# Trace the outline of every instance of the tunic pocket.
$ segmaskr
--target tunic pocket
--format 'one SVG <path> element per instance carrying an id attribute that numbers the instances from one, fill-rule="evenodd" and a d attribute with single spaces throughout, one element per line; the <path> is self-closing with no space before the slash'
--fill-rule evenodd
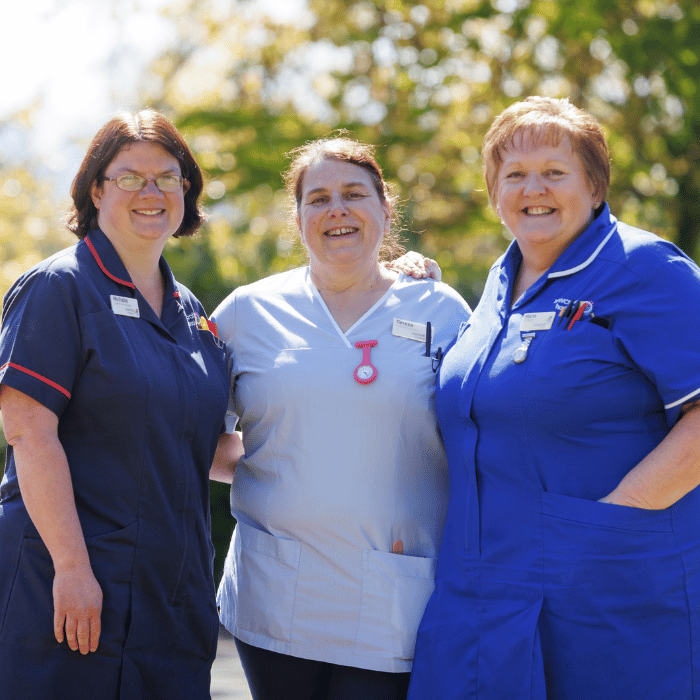
<path id="1" fill-rule="evenodd" d="M 362 599 L 355 654 L 359 656 L 368 656 L 386 659 L 396 658 L 406 660 L 413 658 L 418 626 L 429 598 L 433 591 L 436 563 L 435 559 L 401 555 L 373 550 L 362 550 Z"/>
<path id="2" fill-rule="evenodd" d="M 587 688 L 590 697 L 618 698 L 685 697 L 691 685 L 690 618 L 683 561 L 676 534 L 671 510 L 647 510 L 547 493 L 542 493 L 544 597 L 540 627 L 544 645 L 550 691 L 556 697 L 579 697 L 580 688 Z"/>
<path id="3" fill-rule="evenodd" d="M 295 540 L 279 538 L 240 522 L 236 524 L 234 548 L 234 571 L 226 571 L 225 576 L 234 575 L 237 590 L 236 613 L 236 626 L 247 631 L 284 642 L 290 643 L 293 612 L 301 550 L 301 544 Z"/>
<path id="4" fill-rule="evenodd" d="M 17 572 L 9 597 L 6 616 L 0 635 L 0 644 L 8 643 L 26 648 L 40 648 L 53 647 L 57 644 L 53 634 L 53 596 L 52 591 L 54 570 L 50 554 L 41 539 L 25 537 L 22 542 Z M 127 527 L 95 537 L 86 539 L 92 570 L 102 590 L 103 596 L 99 650 L 101 654 L 119 656 L 125 639 L 130 602 L 130 593 L 132 565 L 137 527 L 136 523 Z"/>

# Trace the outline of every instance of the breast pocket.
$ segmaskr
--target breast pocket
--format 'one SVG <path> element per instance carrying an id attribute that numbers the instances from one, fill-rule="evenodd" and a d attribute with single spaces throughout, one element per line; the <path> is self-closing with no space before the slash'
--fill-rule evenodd
<path id="1" fill-rule="evenodd" d="M 356 655 L 411 660 L 414 652 L 417 629 L 428 600 L 433 590 L 436 563 L 436 559 L 407 556 L 372 550 L 362 550 L 362 599 L 358 632 L 356 640 Z"/>
<path id="2" fill-rule="evenodd" d="M 300 543 L 294 540 L 278 538 L 240 522 L 236 524 L 235 571 L 237 586 L 236 625 L 242 629 L 288 643 L 290 639 L 296 587 L 301 549 Z"/>

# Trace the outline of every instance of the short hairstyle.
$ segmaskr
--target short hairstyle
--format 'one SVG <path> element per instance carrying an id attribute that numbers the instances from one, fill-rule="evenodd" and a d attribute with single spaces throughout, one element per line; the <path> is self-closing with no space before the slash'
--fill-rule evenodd
<path id="1" fill-rule="evenodd" d="M 484 139 L 482 150 L 483 167 L 489 198 L 494 207 L 496 203 L 496 182 L 503 159 L 503 151 L 514 144 L 516 139 L 525 138 L 535 147 L 545 144 L 557 146 L 566 135 L 570 140 L 573 150 L 580 158 L 594 197 L 600 203 L 606 199 L 610 183 L 610 167 L 607 143 L 601 126 L 593 116 L 571 104 L 568 99 L 532 96 L 510 106 L 495 118 Z"/>
<path id="2" fill-rule="evenodd" d="M 182 177 L 190 184 L 184 194 L 184 219 L 173 237 L 192 236 L 206 219 L 198 201 L 203 188 L 203 179 L 201 171 L 184 139 L 170 121 L 163 114 L 151 109 L 146 109 L 136 113 L 120 112 L 107 122 L 96 134 L 72 183 L 70 191 L 73 203 L 66 220 L 67 228 L 80 238 L 84 238 L 90 230 L 97 227 L 97 210 L 92 200 L 91 192 L 93 184 L 100 184 L 104 179 L 105 171 L 114 158 L 126 147 L 133 143 L 142 142 L 152 143 L 161 147 L 179 162 Z"/>
<path id="3" fill-rule="evenodd" d="M 287 155 L 293 159 L 284 176 L 287 191 L 294 202 L 296 214 L 301 206 L 304 177 L 309 168 L 325 160 L 337 160 L 355 165 L 367 171 L 381 202 L 387 206 L 390 212 L 391 228 L 385 236 L 379 251 L 380 260 L 391 260 L 403 254 L 405 250 L 399 241 L 400 219 L 397 208 L 399 198 L 393 194 L 383 176 L 382 170 L 374 155 L 374 146 L 359 142 L 341 132 L 342 135 L 318 139 L 292 151 Z"/>

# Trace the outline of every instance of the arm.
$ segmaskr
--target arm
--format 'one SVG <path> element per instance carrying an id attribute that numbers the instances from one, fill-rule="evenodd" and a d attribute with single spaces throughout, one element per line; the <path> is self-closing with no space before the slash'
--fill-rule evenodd
<path id="1" fill-rule="evenodd" d="M 660 444 L 623 478 L 619 485 L 609 494 L 600 500 L 603 502 L 649 509 L 663 509 L 670 506 L 700 484 L 700 402 L 694 402 L 684 408 L 683 415 Z"/>
<path id="2" fill-rule="evenodd" d="M 244 454 L 244 450 L 240 432 L 233 433 L 222 433 L 219 439 L 217 447 L 210 471 L 210 479 L 226 483 L 232 483 L 237 463 Z"/>
<path id="3" fill-rule="evenodd" d="M 416 279 L 429 278 L 441 281 L 441 269 L 436 261 L 425 257 L 414 251 L 410 251 L 395 260 L 385 263 L 386 267 L 391 270 L 403 273 Z"/>
<path id="4" fill-rule="evenodd" d="M 58 419 L 55 413 L 27 395 L 4 384 L 0 389 L 0 402 L 6 439 L 13 448 L 18 479 L 24 503 L 29 515 L 51 556 L 55 572 L 53 586 L 54 610 L 54 634 L 60 644 L 65 638 L 70 648 L 86 654 L 97 649 L 101 628 L 102 590 L 92 572 L 87 549 L 77 513 L 67 458 L 57 436 Z"/>

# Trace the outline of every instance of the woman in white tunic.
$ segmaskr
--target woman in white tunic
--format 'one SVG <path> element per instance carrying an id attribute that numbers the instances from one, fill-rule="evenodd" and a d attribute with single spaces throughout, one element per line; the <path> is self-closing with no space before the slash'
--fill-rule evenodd
<path id="1" fill-rule="evenodd" d="M 319 140 L 296 151 L 286 182 L 296 202 L 296 220 L 310 264 L 236 289 L 212 315 L 232 352 L 233 398 L 227 430 L 241 422 L 245 451 L 233 478 L 231 501 L 237 523 L 219 592 L 222 622 L 235 637 L 254 700 L 338 700 L 349 697 L 398 700 L 406 696 L 418 623 L 433 586 L 436 554 L 446 515 L 449 476 L 434 409 L 435 374 L 442 353 L 470 313 L 467 304 L 453 289 L 435 280 L 417 281 L 387 269 L 380 261 L 386 249 L 396 246 L 394 202 L 370 147 L 345 137 Z"/>

